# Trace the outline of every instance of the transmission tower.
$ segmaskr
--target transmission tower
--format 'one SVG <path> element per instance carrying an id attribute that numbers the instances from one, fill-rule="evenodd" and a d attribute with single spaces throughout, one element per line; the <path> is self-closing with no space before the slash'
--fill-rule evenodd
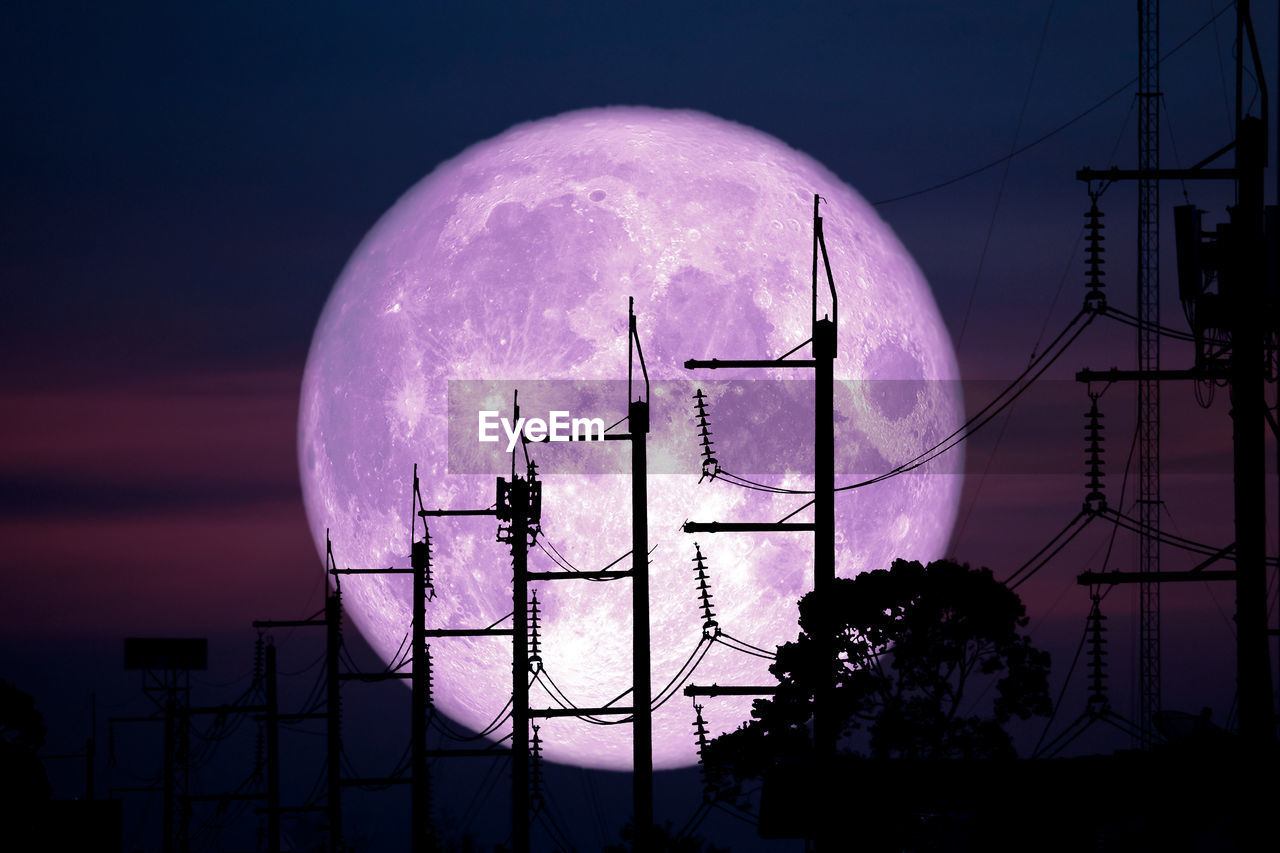
<path id="1" fill-rule="evenodd" d="M 1141 591 L 1141 727 L 1144 746 L 1152 739 L 1152 715 L 1159 703 L 1158 584 L 1177 581 L 1232 580 L 1236 586 L 1237 670 L 1240 734 L 1253 745 L 1275 740 L 1266 589 L 1267 585 L 1265 452 L 1267 361 L 1266 340 L 1275 331 L 1274 308 L 1268 281 L 1266 216 L 1263 201 L 1264 171 L 1268 154 L 1266 81 L 1247 0 L 1236 3 L 1237 22 L 1235 139 L 1188 169 L 1082 169 L 1076 178 L 1090 183 L 1093 199 L 1103 190 L 1092 190 L 1093 181 L 1105 187 L 1118 180 L 1137 180 L 1140 187 L 1163 180 L 1212 180 L 1233 182 L 1238 203 L 1229 210 L 1231 220 L 1212 234 L 1201 234 L 1200 211 L 1189 205 L 1174 209 L 1178 228 L 1179 294 L 1193 327 L 1188 338 L 1196 344 L 1194 367 L 1174 370 L 1158 368 L 1158 336 L 1172 332 L 1158 325 L 1156 281 L 1143 278 L 1155 263 L 1152 255 L 1139 268 L 1139 303 L 1143 316 L 1126 318 L 1140 328 L 1138 370 L 1080 371 L 1078 382 L 1136 381 L 1139 389 L 1139 438 L 1143 443 L 1139 531 L 1144 544 L 1137 573 L 1110 572 L 1105 577 L 1107 583 L 1138 583 Z M 1142 388 L 1157 389 L 1160 381 L 1187 380 L 1223 382 L 1230 387 L 1233 442 L 1235 541 L 1189 572 L 1165 572 L 1158 569 L 1159 512 L 1158 491 L 1158 407 L 1158 397 L 1143 394 Z M 1246 115 L 1242 97 L 1246 54 L 1261 91 L 1262 118 Z M 1149 0 L 1140 4 L 1144 52 L 1156 20 Z M 1234 551 L 1236 571 L 1207 573 L 1200 570 Z M 1234 167 L 1213 169 L 1209 165 L 1230 152 L 1235 154 Z M 1155 218 L 1140 208 L 1140 242 Z M 1103 304 L 1094 311 L 1124 316 Z M 1085 572 L 1080 583 L 1103 581 Z M 1143 66 L 1159 61 L 1154 52 Z M 1139 192 L 1145 202 L 1155 197 Z"/>
<path id="2" fill-rule="evenodd" d="M 1139 572 L 1150 575 L 1159 571 L 1161 507 L 1160 474 L 1160 371 L 1159 204 L 1159 117 L 1161 93 L 1159 83 L 1159 0 L 1140 0 L 1138 7 L 1139 24 L 1138 221 L 1137 272 L 1138 309 L 1138 366 L 1141 376 L 1137 382 L 1139 449 L 1139 516 L 1144 530 L 1139 539 Z M 1160 584 L 1148 581 L 1139 584 L 1140 613 L 1138 722 L 1141 746 L 1146 749 L 1151 742 L 1154 715 L 1161 709 Z"/>

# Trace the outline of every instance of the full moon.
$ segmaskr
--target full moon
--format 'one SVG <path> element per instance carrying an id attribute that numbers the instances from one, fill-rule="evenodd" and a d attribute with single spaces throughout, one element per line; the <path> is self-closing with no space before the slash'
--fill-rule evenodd
<path id="1" fill-rule="evenodd" d="M 820 164 L 769 135 L 703 113 L 642 108 L 581 110 L 515 127 L 440 165 L 387 211 L 354 252 L 326 304 L 312 343 L 299 404 L 299 464 L 310 530 L 322 550 L 327 528 L 343 568 L 408 567 L 413 467 L 417 464 L 426 508 L 482 509 L 495 503 L 495 478 L 511 470 L 505 442 L 479 443 L 476 410 L 483 405 L 510 419 L 512 394 L 519 389 L 522 416 L 543 418 L 590 397 L 593 410 L 569 412 L 613 424 L 627 414 L 628 298 L 633 300 L 651 391 L 649 522 L 653 697 L 673 696 L 653 713 L 655 768 L 695 764 L 694 712 L 682 684 L 771 685 L 767 658 L 717 642 L 705 647 L 697 671 L 670 684 L 702 640 L 704 615 L 694 560 L 696 543 L 705 558 L 713 617 L 726 635 L 768 652 L 797 635 L 797 599 L 812 587 L 812 533 L 683 533 L 683 521 L 777 521 L 801 508 L 813 486 L 812 373 L 798 370 L 688 371 L 685 360 L 809 357 L 813 196 L 818 193 L 838 301 L 836 428 L 837 486 L 885 473 L 945 438 L 962 420 L 954 355 L 927 283 L 904 248 L 865 199 Z M 529 569 L 561 571 L 551 555 L 580 570 L 604 568 L 630 550 L 631 514 L 627 443 L 579 444 L 528 444 L 543 481 L 541 530 Z M 560 699 L 579 707 L 602 707 L 631 687 L 631 581 L 536 580 L 541 663 Z M 921 469 L 836 495 L 836 572 L 845 577 L 906 559 L 935 560 L 947 547 L 960 489 L 960 459 L 948 453 Z M 513 607 L 511 557 L 492 517 L 430 519 L 434 597 L 426 606 L 429 628 L 480 628 L 508 620 Z M 435 706 L 446 715 L 495 741 L 511 734 L 503 716 L 512 688 L 510 637 L 445 637 L 431 641 Z M 390 664 L 404 656 L 411 619 L 410 579 L 401 573 L 343 576 L 343 605 L 368 642 Z M 563 717 L 539 721 L 545 759 L 619 771 L 631 768 L 631 727 Z M 713 737 L 749 719 L 750 696 L 699 699 Z M 693 392 L 706 394 L 715 457 L 728 475 L 703 478 Z M 529 692 L 532 707 L 556 707 L 541 680 Z M 820 271 L 820 315 L 829 308 L 825 277 Z"/>

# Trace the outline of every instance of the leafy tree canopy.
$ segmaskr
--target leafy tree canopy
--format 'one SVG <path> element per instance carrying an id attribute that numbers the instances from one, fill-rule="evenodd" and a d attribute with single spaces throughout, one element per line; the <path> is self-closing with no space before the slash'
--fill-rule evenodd
<path id="1" fill-rule="evenodd" d="M 37 821 L 43 816 L 43 803 L 50 799 L 52 792 L 44 767 L 36 752 L 45 745 L 46 727 L 32 697 L 10 682 L 0 679 L 0 828 L 0 847 L 13 850 L 42 849 L 36 842 Z"/>
<path id="2" fill-rule="evenodd" d="M 741 778 L 759 776 L 777 759 L 809 755 L 813 692 L 827 674 L 833 686 L 829 703 L 842 724 L 842 751 L 875 758 L 996 758 L 1016 755 L 1005 725 L 1010 719 L 1050 713 L 1047 679 L 1050 655 L 1033 647 L 1021 631 L 1029 622 L 1018 594 L 996 580 L 988 568 L 973 569 L 944 559 L 927 565 L 897 559 L 889 570 L 869 571 L 851 579 L 836 579 L 825 602 L 810 592 L 799 601 L 801 633 L 796 641 L 780 646 L 771 671 L 780 683 L 775 697 L 755 700 L 751 721 L 710 743 L 705 760 L 713 771 Z M 816 650 L 824 640 L 835 646 L 829 667 L 818 667 Z M 824 622 L 830 626 L 825 640 L 820 629 Z"/>
<path id="3" fill-rule="evenodd" d="M 36 708 L 34 698 L 9 681 L 0 679 L 0 740 L 9 745 L 35 752 L 45 745 L 46 730 L 42 716 Z"/>

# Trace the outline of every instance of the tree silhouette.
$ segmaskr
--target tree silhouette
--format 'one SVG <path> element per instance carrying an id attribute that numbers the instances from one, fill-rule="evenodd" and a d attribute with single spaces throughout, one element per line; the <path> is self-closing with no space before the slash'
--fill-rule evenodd
<path id="1" fill-rule="evenodd" d="M 1035 649 L 1020 631 L 1029 622 L 1020 598 L 984 568 L 975 569 L 943 559 L 927 565 L 897 559 L 889 570 L 868 571 L 852 579 L 836 579 L 825 602 L 810 592 L 799 601 L 801 636 L 779 648 L 770 670 L 779 682 L 776 696 L 754 701 L 751 721 L 709 743 L 705 758 L 714 781 L 721 785 L 761 775 L 778 760 L 809 756 L 814 688 L 831 676 L 830 709 L 842 723 L 842 752 L 874 758 L 1002 758 L 1016 755 L 1006 724 L 1012 718 L 1049 714 L 1048 653 Z M 834 654 L 828 667 L 818 667 L 819 625 L 829 623 Z"/>
<path id="2" fill-rule="evenodd" d="M 37 823 L 52 792 L 42 763 L 36 753 L 45 745 L 46 727 L 32 697 L 7 680 L 0 679 L 0 848 L 16 850 L 37 849 L 34 843 Z"/>

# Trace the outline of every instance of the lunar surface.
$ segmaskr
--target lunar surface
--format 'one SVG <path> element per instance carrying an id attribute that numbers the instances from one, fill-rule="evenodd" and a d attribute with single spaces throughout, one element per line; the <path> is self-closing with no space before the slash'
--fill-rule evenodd
<path id="1" fill-rule="evenodd" d="M 632 296 L 651 389 L 649 504 L 653 695 L 676 694 L 654 713 L 654 767 L 673 768 L 696 762 L 692 705 L 679 689 L 684 683 L 771 684 L 767 660 L 714 642 L 693 675 L 662 692 L 703 639 L 703 615 L 693 560 L 695 540 L 705 555 L 714 617 L 726 634 L 767 651 L 796 636 L 796 600 L 812 586 L 812 533 L 682 533 L 683 521 L 777 521 L 803 505 L 812 486 L 813 378 L 801 370 L 687 371 L 685 359 L 777 358 L 810 338 L 813 195 L 819 194 L 839 307 L 836 411 L 837 485 L 860 481 L 907 461 L 951 432 L 961 420 L 954 355 L 927 284 L 902 246 L 865 200 L 820 164 L 769 135 L 703 114 L 642 108 L 584 110 L 518 126 L 445 162 L 403 196 L 357 247 L 328 301 L 311 345 L 300 403 L 299 462 L 309 523 L 321 553 L 327 527 L 340 565 L 357 569 L 408 565 L 412 472 L 416 462 L 427 508 L 487 508 L 495 503 L 495 478 L 511 471 L 506 439 L 482 445 L 476 428 L 480 408 L 511 418 L 511 393 L 519 388 L 522 416 L 547 419 L 555 409 L 613 424 L 627 414 L 627 305 Z M 577 569 L 600 569 L 630 550 L 631 524 L 627 442 L 528 445 L 543 480 L 541 533 L 529 559 L 531 570 L 558 570 L 552 552 Z M 631 581 L 534 581 L 540 608 L 539 645 L 544 671 L 563 699 L 581 707 L 604 705 L 630 688 Z M 960 488 L 960 458 L 950 453 L 925 468 L 836 496 L 838 575 L 886 567 L 896 558 L 935 560 L 947 546 Z M 431 519 L 435 597 L 426 606 L 430 626 L 483 628 L 511 614 L 511 558 L 492 517 Z M 434 699 L 439 710 L 478 733 L 503 716 L 513 677 L 509 637 L 433 639 Z M 411 583 L 406 575 L 350 575 L 342 580 L 345 608 L 370 644 L 389 662 L 408 646 Z M 568 718 L 541 722 L 544 758 L 619 771 L 631 767 L 631 728 Z M 726 472 L 782 492 L 743 487 L 726 476 L 703 479 L 693 391 L 706 393 L 715 456 Z M 700 699 L 713 736 L 749 717 L 750 697 Z M 530 690 L 533 707 L 556 706 L 541 681 Z M 831 310 L 823 278 L 818 314 Z M 493 740 L 511 733 L 507 721 L 493 729 Z"/>

